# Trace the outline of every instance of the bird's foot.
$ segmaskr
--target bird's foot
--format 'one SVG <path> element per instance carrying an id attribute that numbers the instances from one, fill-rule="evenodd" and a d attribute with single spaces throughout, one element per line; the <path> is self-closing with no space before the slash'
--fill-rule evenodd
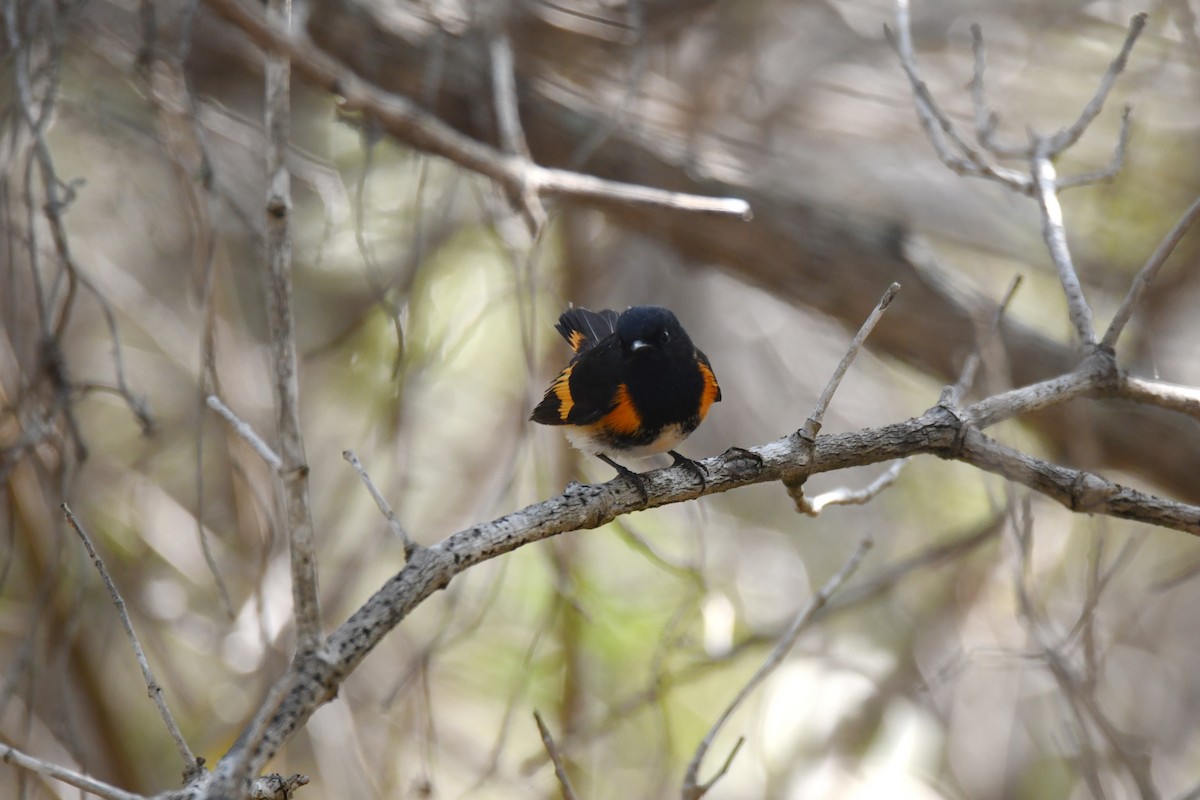
<path id="1" fill-rule="evenodd" d="M 744 459 L 754 461 L 759 466 L 763 466 L 764 460 L 762 456 L 748 449 L 736 446 L 731 446 L 723 454 L 724 460 Z"/>
<path id="2" fill-rule="evenodd" d="M 700 491 L 703 492 L 707 486 L 706 478 L 708 471 L 704 465 L 697 461 L 688 458 L 673 450 L 667 452 L 672 456 L 673 460 L 672 466 L 683 466 L 695 475 L 700 483 Z"/>
<path id="3" fill-rule="evenodd" d="M 722 458 L 727 465 L 740 477 L 748 477 L 758 475 L 764 464 L 764 460 L 762 456 L 748 449 L 734 446 L 729 448 L 723 453 Z"/>
<path id="4" fill-rule="evenodd" d="M 599 458 L 612 467 L 619 473 L 619 475 L 629 481 L 636 489 L 641 496 L 643 502 L 647 502 L 649 498 L 645 480 L 643 476 L 619 464 L 604 454 L 597 454 Z"/>

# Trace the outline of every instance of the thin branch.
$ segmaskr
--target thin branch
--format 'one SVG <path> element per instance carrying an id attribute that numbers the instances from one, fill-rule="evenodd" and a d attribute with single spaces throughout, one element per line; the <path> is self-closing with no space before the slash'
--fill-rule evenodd
<path id="1" fill-rule="evenodd" d="M 1044 190 L 1038 187 L 1038 170 L 1036 164 L 1031 177 L 991 163 L 984 154 L 968 144 L 938 105 L 918 71 L 909 28 L 909 0 L 896 0 L 897 34 L 885 25 L 885 33 L 909 79 L 919 119 L 940 160 L 956 174 L 993 179 L 1018 193 L 1035 195 Z M 1050 162 L 1074 145 L 1099 114 L 1118 76 L 1125 68 L 1130 51 L 1145 25 L 1146 15 L 1142 13 L 1132 18 L 1124 45 L 1102 78 L 1095 92 L 1074 123 L 1048 137 L 1032 137 L 1024 146 L 1001 143 L 996 137 L 999 118 L 987 105 L 984 78 L 986 67 L 986 53 L 980 25 L 972 25 L 973 76 L 970 85 L 976 139 L 984 150 L 999 159 L 1016 158 L 1035 160 L 1039 152 Z M 1105 169 L 1056 180 L 1055 189 L 1059 190 L 1107 179 L 1116 174 L 1122 166 L 1130 129 L 1131 109 L 1126 106 L 1112 162 Z M 951 152 L 947 139 L 957 152 Z"/>
<path id="2" fill-rule="evenodd" d="M 1014 389 L 983 399 L 964 408 L 961 413 L 968 423 L 983 429 L 1000 422 L 1051 407 L 1079 397 L 1098 396 L 1098 378 L 1081 368 L 1060 376 L 1023 387 Z"/>
<path id="3" fill-rule="evenodd" d="M 686 770 L 682 794 L 683 800 L 698 800 L 712 787 L 712 783 L 698 784 L 698 773 L 703 759 L 718 732 L 745 700 L 780 664 L 814 616 L 857 568 L 873 544 L 872 536 L 866 535 L 842 566 L 809 601 L 795 618 L 787 631 L 768 657 L 755 673 L 742 687 L 730 703 L 719 716 L 697 748 Z M 728 761 L 721 773 L 728 767 Z"/>
<path id="4" fill-rule="evenodd" d="M 890 26 L 884 25 L 885 36 L 895 51 L 911 85 L 919 121 L 942 163 L 957 174 L 996 180 L 1021 193 L 1028 193 L 1031 185 L 1030 178 L 1013 170 L 990 164 L 984 156 L 965 141 L 937 103 L 918 70 L 912 41 L 907 0 L 896 0 L 897 31 L 893 31 Z M 947 138 L 957 152 L 953 152 L 947 144 Z"/>
<path id="5" fill-rule="evenodd" d="M 154 703 L 184 762 L 184 777 L 187 782 L 203 771 L 203 764 L 191 751 L 166 704 L 162 690 L 155 677 L 133 627 L 124 601 L 87 534 L 67 504 L 63 503 L 61 507 L 69 523 L 81 540 L 110 594 L 142 672 L 150 697 Z"/>
<path id="6" fill-rule="evenodd" d="M 1199 197 L 1184 213 L 1160 243 L 1135 278 L 1120 305 L 1101 343 L 1103 347 L 1113 349 L 1130 318 L 1137 303 L 1145 289 L 1151 284 L 1182 238 L 1200 216 L 1200 199 Z"/>
<path id="7" fill-rule="evenodd" d="M 1200 535 L 1200 516 L 1188 520 L 1186 515 L 1196 513 L 1196 507 L 1162 498 L 1120 485 L 1093 473 L 1063 467 L 1026 454 L 996 442 L 974 429 L 967 429 L 956 459 L 1030 487 L 1076 512 L 1105 515 L 1163 525 Z"/>
<path id="8" fill-rule="evenodd" d="M 982 354 L 985 348 L 997 334 L 1004 316 L 1022 281 L 1022 276 L 1018 274 L 1014 276 L 996 309 L 989 326 L 976 343 L 975 347 L 965 361 L 958 380 L 955 384 L 944 391 L 939 401 L 956 408 L 974 384 L 975 375 L 982 360 Z"/>
<path id="9" fill-rule="evenodd" d="M 971 86 L 971 94 L 975 120 L 976 138 L 985 149 L 998 157 L 1005 158 L 1021 158 L 1028 159 L 1031 155 L 1028 144 L 1020 145 L 1009 145 L 998 142 L 995 136 L 999 121 L 998 115 L 987 107 L 984 79 L 986 68 L 986 50 L 981 28 L 977 23 L 973 23 L 970 28 L 972 36 L 972 48 L 974 59 L 974 68 Z"/>
<path id="10" fill-rule="evenodd" d="M 576 800 L 576 795 L 570 781 L 563 761 L 553 738 L 539 711 L 535 710 L 533 714 L 544 745 L 553 763 L 556 777 L 559 782 L 564 800 Z"/>
<path id="11" fill-rule="evenodd" d="M 813 410 L 801 428 L 794 434 L 800 441 L 810 443 L 814 441 L 821 428 L 823 417 L 837 389 L 863 344 L 880 319 L 901 287 L 898 283 L 892 283 L 884 293 L 880 300 L 859 329 L 817 400 Z M 793 481 L 785 481 L 785 486 L 799 513 L 814 515 L 813 507 L 803 492 L 804 478 Z"/>
<path id="12" fill-rule="evenodd" d="M 239 0 L 206 0 L 211 8 L 241 29 L 263 49 L 287 56 L 297 71 L 313 83 L 343 97 L 345 109 L 361 111 L 375 118 L 394 137 L 416 148 L 435 154 L 496 181 L 518 197 L 530 191 L 547 196 L 563 195 L 584 198 L 750 218 L 750 205 L 740 198 L 713 198 L 606 180 L 566 170 L 543 168 L 518 155 L 506 155 L 459 132 L 405 98 L 385 91 L 365 81 L 319 49 L 302 33 L 285 31 Z"/>
<path id="13" fill-rule="evenodd" d="M 824 415 L 834 394 L 866 339 L 873 330 L 900 289 L 900 283 L 892 283 L 886 290 L 877 304 L 860 328 L 825 386 L 804 426 L 798 431 L 798 435 L 804 439 L 811 440 L 820 432 Z"/>
<path id="14" fill-rule="evenodd" d="M 1052 161 L 1053 155 L 1051 141 L 1031 133 L 1034 152 L 1031 164 L 1035 185 L 1035 195 L 1041 212 L 1043 237 L 1055 266 L 1067 301 L 1069 317 L 1074 327 L 1079 344 L 1086 348 L 1096 343 L 1091 311 L 1086 301 L 1071 257 L 1064 226 L 1062 210 L 1058 198 L 1057 173 Z"/>
<path id="15" fill-rule="evenodd" d="M 908 463 L 908 459 L 899 459 L 866 487 L 856 490 L 843 487 L 825 492 L 805 502 L 800 510 L 810 516 L 818 517 L 825 507 L 833 505 L 862 505 L 867 503 L 893 484 L 898 478 L 903 469 Z"/>
<path id="16" fill-rule="evenodd" d="M 530 158 L 530 152 L 520 120 L 513 51 L 510 38 L 502 20 L 496 20 L 490 43 L 490 51 L 494 103 L 503 151 L 509 154 Z"/>
<path id="17" fill-rule="evenodd" d="M 1144 28 L 1147 18 L 1146 12 L 1139 12 L 1130 19 L 1129 32 L 1121 49 L 1110 65 L 1101 80 L 1094 95 L 1082 111 L 1078 119 L 1070 126 L 1055 133 L 1050 139 L 1048 152 L 1052 159 L 1075 144 L 1099 114 L 1117 78 L 1125 69 L 1129 54 Z"/>
<path id="18" fill-rule="evenodd" d="M 412 540 L 394 512 L 372 480 L 359 459 L 353 451 L 345 450 L 342 454 L 344 459 L 354 468 L 380 510 L 384 515 L 391 530 L 403 542 L 406 559 L 411 557 L 414 550 L 418 547 Z"/>
<path id="19" fill-rule="evenodd" d="M 489 53 L 491 61 L 493 96 L 503 152 L 530 160 L 531 156 L 520 120 L 512 44 L 503 19 L 496 19 L 489 44 Z M 548 216 L 537 193 L 530 186 L 521 196 L 512 198 L 522 211 L 532 236 L 537 237 L 546 225 Z M 500 15 L 497 10 L 493 9 L 493 14 Z"/>
<path id="20" fill-rule="evenodd" d="M 308 482 L 308 473 L 300 418 L 299 395 L 292 301 L 292 242 L 291 223 L 292 201 L 287 156 L 290 133 L 290 64 L 286 54 L 274 53 L 267 57 L 265 90 L 266 167 L 268 182 L 266 202 L 267 252 L 266 278 L 269 334 L 271 348 L 277 429 L 282 462 L 280 469 L 292 571 L 292 587 L 298 654 L 314 653 L 321 641 L 321 630 L 315 538 Z M 291 0 L 268 0 L 267 16 L 286 31 L 291 21 Z"/>
<path id="21" fill-rule="evenodd" d="M 50 376 L 56 391 L 67 392 L 71 389 L 65 358 L 59 346 L 59 340 L 68 322 L 75 303 L 77 285 L 81 285 L 93 295 L 99 307 L 112 344 L 113 366 L 118 393 L 139 422 L 145 436 L 154 431 L 154 420 L 144 400 L 134 396 L 126 381 L 123 353 L 115 317 L 109 301 L 83 273 L 72 251 L 64 214 L 76 196 L 74 184 L 63 181 L 58 175 L 46 133 L 53 120 L 59 85 L 63 31 L 56 25 L 46 44 L 45 87 L 40 98 L 36 96 L 30 62 L 38 48 L 33 41 L 21 41 L 16 1 L 11 0 L 4 6 L 4 18 L 17 92 L 17 105 L 30 134 L 32 154 L 25 176 L 26 205 L 29 211 L 28 249 L 41 330 L 43 352 L 48 362 L 43 370 Z M 40 205 L 41 214 L 45 219 L 63 271 L 48 292 L 42 283 L 33 183 L 34 163 L 38 169 L 44 200 Z M 68 401 L 62 409 L 81 460 L 88 450 L 83 442 L 72 404 Z M 66 297 L 58 304 L 57 321 L 52 321 L 52 307 L 59 293 L 59 283 L 64 275 L 67 282 Z"/>
<path id="22" fill-rule="evenodd" d="M 279 471 L 282 466 L 282 460 L 272 449 L 253 429 L 250 425 L 242 420 L 216 395 L 209 395 L 206 399 L 207 405 L 221 416 L 244 441 L 275 471 Z"/>
<path id="23" fill-rule="evenodd" d="M 0 760 L 11 765 L 57 780 L 107 800 L 148 800 L 145 796 L 128 792 L 90 777 L 50 762 L 29 755 L 4 743 L 0 743 Z"/>
<path id="24" fill-rule="evenodd" d="M 1110 162 L 1106 167 L 1093 171 L 1062 177 L 1058 180 L 1058 187 L 1060 192 L 1070 188 L 1098 183 L 1112 179 L 1118 174 L 1123 167 L 1131 131 L 1132 121 L 1132 105 L 1126 104 L 1123 111 L 1116 144 Z"/>
<path id="25" fill-rule="evenodd" d="M 1175 411 L 1200 420 L 1200 389 L 1158 381 L 1126 376 L 1118 390 L 1118 395 L 1126 399 Z"/>

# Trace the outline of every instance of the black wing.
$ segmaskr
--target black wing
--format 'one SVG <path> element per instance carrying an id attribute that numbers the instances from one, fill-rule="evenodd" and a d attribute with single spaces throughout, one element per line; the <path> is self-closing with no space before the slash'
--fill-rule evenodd
<path id="1" fill-rule="evenodd" d="M 590 346 L 577 356 L 570 366 L 563 370 L 547 390 L 542 400 L 532 413 L 531 420 L 542 424 L 553 425 L 587 425 L 599 420 L 611 411 L 616 403 L 620 377 L 620 347 L 615 337 L 604 337 L 598 346 Z"/>

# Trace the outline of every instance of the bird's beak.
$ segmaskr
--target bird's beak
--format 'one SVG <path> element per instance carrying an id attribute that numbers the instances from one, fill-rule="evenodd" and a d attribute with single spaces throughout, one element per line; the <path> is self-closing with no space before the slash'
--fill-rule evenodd
<path id="1" fill-rule="evenodd" d="M 643 349 L 647 349 L 653 346 L 649 343 L 641 339 L 632 341 L 631 346 L 631 351 L 635 353 Z"/>

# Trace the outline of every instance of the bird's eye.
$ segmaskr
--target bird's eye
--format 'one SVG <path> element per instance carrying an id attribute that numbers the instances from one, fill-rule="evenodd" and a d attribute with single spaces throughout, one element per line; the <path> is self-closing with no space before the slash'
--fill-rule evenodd
<path id="1" fill-rule="evenodd" d="M 670 341 L 670 332 L 664 329 L 660 333 L 658 338 L 660 343 L 664 345 Z"/>

